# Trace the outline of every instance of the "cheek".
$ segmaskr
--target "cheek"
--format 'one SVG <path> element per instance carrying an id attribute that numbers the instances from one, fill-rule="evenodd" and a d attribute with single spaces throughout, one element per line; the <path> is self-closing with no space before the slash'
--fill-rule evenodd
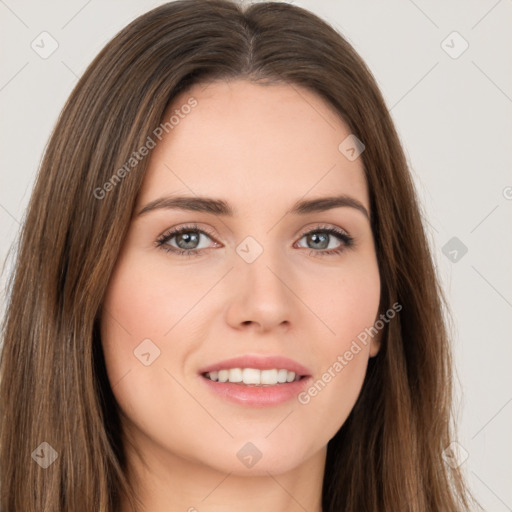
<path id="1" fill-rule="evenodd" d="M 113 388 L 129 371 L 131 380 L 142 371 L 152 368 L 144 366 L 144 359 L 161 362 L 164 355 L 161 340 L 172 327 L 179 312 L 179 301 L 169 298 L 176 293 L 158 279 L 158 269 L 149 265 L 141 265 L 133 258 L 121 256 L 111 277 L 102 307 L 101 320 L 101 339 L 108 375 Z"/>
<path id="2" fill-rule="evenodd" d="M 322 352 L 329 355 L 334 352 L 345 351 L 350 345 L 352 340 L 374 324 L 377 318 L 381 291 L 380 279 L 377 261 L 373 253 L 369 253 L 360 258 L 351 260 L 349 264 L 340 268 L 339 272 L 321 276 L 322 286 L 315 289 L 310 287 L 311 303 L 315 305 L 315 310 L 323 321 L 325 325 L 324 336 L 320 337 Z"/>
<path id="3" fill-rule="evenodd" d="M 101 328 L 101 339 L 107 373 L 114 395 L 125 417 L 145 432 L 155 431 L 155 424 L 164 426 L 173 423 L 175 437 L 186 436 L 186 431 L 181 433 L 182 423 L 173 421 L 172 409 L 185 410 L 191 400 L 175 383 L 172 377 L 175 373 L 172 360 L 182 361 L 186 356 L 185 351 L 191 347 L 176 342 L 169 351 L 168 341 L 178 332 L 181 326 L 180 322 L 197 298 L 189 286 L 178 297 L 176 283 L 179 278 L 177 274 L 162 280 L 162 269 L 155 265 L 148 265 L 140 256 L 130 254 L 119 259 L 109 283 L 102 307 Z M 188 425 L 189 433 L 194 430 Z"/>
<path id="4" fill-rule="evenodd" d="M 316 417 L 324 411 L 331 411 L 325 418 L 325 424 L 319 428 L 312 424 L 313 429 L 320 428 L 319 435 L 324 431 L 329 431 L 332 437 L 348 417 L 359 395 L 366 373 L 372 340 L 378 340 L 378 333 L 374 328 L 378 313 L 380 298 L 380 279 L 376 260 L 370 260 L 368 264 L 346 270 L 336 279 L 330 281 L 329 294 L 315 293 L 316 311 L 327 328 L 322 329 L 323 335 L 317 337 L 316 350 L 319 363 L 316 378 L 312 384 L 299 398 L 299 402 Z"/>
<path id="5" fill-rule="evenodd" d="M 131 344 L 135 346 L 146 338 L 161 340 L 171 336 L 170 332 L 187 313 L 203 292 L 189 279 L 182 279 L 179 268 L 169 273 L 169 268 L 157 264 L 145 263 L 143 258 L 134 255 L 121 259 L 118 263 L 110 281 L 103 305 L 102 322 L 103 339 L 113 343 Z"/>

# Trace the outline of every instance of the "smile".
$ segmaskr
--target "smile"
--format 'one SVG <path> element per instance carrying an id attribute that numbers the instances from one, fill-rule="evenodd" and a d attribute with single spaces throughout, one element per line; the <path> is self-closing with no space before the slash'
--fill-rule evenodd
<path id="1" fill-rule="evenodd" d="M 300 380 L 301 376 L 292 371 L 285 369 L 267 369 L 263 370 L 252 368 L 233 368 L 216 371 L 206 372 L 203 376 L 213 381 L 222 383 L 226 382 L 233 383 L 239 383 L 245 385 L 270 386 L 287 383 Z"/>

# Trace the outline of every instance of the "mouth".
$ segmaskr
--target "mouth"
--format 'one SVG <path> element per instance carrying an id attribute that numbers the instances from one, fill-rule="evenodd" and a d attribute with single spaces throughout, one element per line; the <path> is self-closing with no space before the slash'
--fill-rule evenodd
<path id="1" fill-rule="evenodd" d="M 224 369 L 216 371 L 206 372 L 200 374 L 205 378 L 215 382 L 237 384 L 245 386 L 254 386 L 263 387 L 280 385 L 298 381 L 307 377 L 307 375 L 301 375 L 297 374 L 293 371 L 283 368 L 265 369 L 263 370 L 255 368 L 241 368 L 236 368 Z"/>
<path id="2" fill-rule="evenodd" d="M 208 389 L 222 399 L 242 406 L 257 407 L 277 406 L 293 400 L 312 380 L 312 372 L 304 366 L 286 357 L 278 356 L 247 355 L 219 362 L 201 369 L 198 373 Z"/>

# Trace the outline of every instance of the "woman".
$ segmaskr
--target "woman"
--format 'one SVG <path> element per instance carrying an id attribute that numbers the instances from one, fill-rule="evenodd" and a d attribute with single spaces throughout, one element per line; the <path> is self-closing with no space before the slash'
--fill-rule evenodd
<path id="1" fill-rule="evenodd" d="M 1 369 L 1 510 L 152 511 L 182 510 L 465 511 L 473 503 L 457 464 L 446 464 L 444 455 L 454 439 L 451 412 L 451 359 L 442 313 L 442 301 L 410 174 L 393 124 L 371 73 L 350 45 L 326 23 L 304 9 L 282 3 L 262 3 L 243 8 L 229 1 L 182 0 L 166 4 L 136 19 L 107 44 L 81 78 L 63 110 L 46 151 L 22 231 L 5 324 Z"/>

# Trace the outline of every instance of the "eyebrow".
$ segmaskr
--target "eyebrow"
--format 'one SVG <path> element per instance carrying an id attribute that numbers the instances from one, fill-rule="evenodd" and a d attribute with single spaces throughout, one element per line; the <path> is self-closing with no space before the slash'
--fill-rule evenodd
<path id="1" fill-rule="evenodd" d="M 194 196 L 168 196 L 156 199 L 148 203 L 138 212 L 137 216 L 141 216 L 150 212 L 162 209 L 177 209 L 189 211 L 201 212 L 230 217 L 236 216 L 236 211 L 225 200 Z M 321 212 L 340 207 L 348 207 L 353 208 L 363 213 L 366 218 L 370 221 L 370 215 L 365 207 L 359 200 L 347 195 L 333 196 L 297 201 L 286 214 L 303 215 L 316 212 Z"/>

